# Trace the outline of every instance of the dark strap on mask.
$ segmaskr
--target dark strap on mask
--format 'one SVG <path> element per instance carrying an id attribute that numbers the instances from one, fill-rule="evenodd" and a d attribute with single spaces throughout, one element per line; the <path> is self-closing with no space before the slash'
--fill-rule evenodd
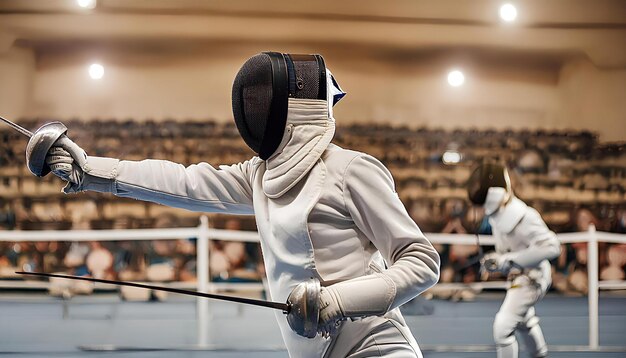
<path id="1" fill-rule="evenodd" d="M 326 73 L 326 69 L 324 61 L 321 55 L 314 55 L 316 60 L 318 64 L 319 74 L 319 88 L 318 99 L 325 100 L 327 99 L 327 92 Z"/>

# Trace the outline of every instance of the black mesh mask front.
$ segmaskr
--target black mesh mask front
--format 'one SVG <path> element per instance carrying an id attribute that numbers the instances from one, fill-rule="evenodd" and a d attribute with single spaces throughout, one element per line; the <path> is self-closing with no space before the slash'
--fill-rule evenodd
<path id="1" fill-rule="evenodd" d="M 492 163 L 483 163 L 473 171 L 469 178 L 467 183 L 468 197 L 473 204 L 480 205 L 484 205 L 489 188 L 494 187 L 501 187 L 507 189 L 509 185 L 506 176 L 506 168 L 500 164 Z"/>
<path id="2" fill-rule="evenodd" d="M 273 93 L 272 82 L 272 69 L 269 56 L 265 54 L 259 54 L 252 57 L 246 61 L 237 74 L 234 81 L 232 91 L 232 108 L 236 125 L 244 141 L 255 153 L 259 153 L 269 116 Z"/>
<path id="3" fill-rule="evenodd" d="M 275 53 L 262 53 L 252 57 L 245 62 L 235 77 L 232 90 L 232 108 L 236 125 L 244 141 L 262 159 L 268 159 L 276 150 L 280 144 L 285 130 L 288 102 L 288 98 L 326 99 L 326 74 L 323 59 L 318 55 L 295 55 Z"/>

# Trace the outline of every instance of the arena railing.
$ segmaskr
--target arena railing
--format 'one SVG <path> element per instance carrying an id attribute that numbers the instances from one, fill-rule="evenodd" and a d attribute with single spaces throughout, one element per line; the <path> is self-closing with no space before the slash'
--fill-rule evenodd
<path id="1" fill-rule="evenodd" d="M 209 228 L 209 219 L 205 216 L 201 216 L 198 227 L 184 228 L 133 229 L 99 230 L 57 230 L 35 231 L 0 231 L 0 241 L 13 242 L 70 241 L 74 242 L 85 241 L 99 241 L 168 240 L 196 238 L 196 267 L 197 273 L 196 290 L 203 293 L 214 292 L 219 289 L 232 289 L 236 288 L 261 290 L 265 289 L 262 284 L 239 283 L 211 283 L 209 276 L 209 240 L 222 240 L 252 242 L 259 242 L 259 235 L 255 232 L 222 230 Z M 209 303 L 207 299 L 198 298 L 196 302 L 197 316 L 197 334 L 199 347 L 208 347 L 208 332 L 210 316 L 209 309 Z M 46 285 L 33 285 L 26 282 L 22 285 L 17 285 L 15 281 L 0 281 L 0 289 L 5 288 L 13 289 L 18 288 L 47 288 Z M 175 283 L 171 283 L 167 286 L 182 287 Z"/>
<path id="2" fill-rule="evenodd" d="M 201 292 L 213 292 L 220 289 L 252 289 L 261 290 L 265 289 L 263 284 L 236 283 L 210 283 L 209 272 L 209 240 L 259 242 L 259 237 L 257 232 L 223 230 L 210 228 L 208 218 L 202 215 L 198 227 L 180 228 L 97 230 L 41 231 L 0 231 L 0 241 L 10 242 L 67 241 L 118 241 L 141 240 L 164 240 L 197 238 L 196 252 L 197 258 L 197 278 L 196 289 Z M 588 292 L 589 336 L 588 349 L 599 350 L 599 314 L 598 310 L 599 290 L 626 289 L 626 281 L 599 281 L 598 254 L 598 242 L 626 244 L 626 235 L 596 231 L 592 224 L 587 232 L 557 234 L 562 244 L 587 242 L 588 251 Z M 493 237 L 481 235 L 459 234 L 425 233 L 426 237 L 434 244 L 473 245 L 492 246 L 496 243 Z M 208 344 L 208 324 L 210 317 L 208 300 L 198 298 L 196 304 L 198 317 L 197 322 L 198 346 L 205 348 Z M 504 289 L 507 285 L 503 282 L 479 282 L 471 284 L 453 284 L 439 283 L 439 287 L 470 287 L 479 289 L 488 288 Z M 21 286 L 14 281 L 0 281 L 0 288 L 29 288 L 28 284 Z M 37 285 L 38 288 L 46 288 L 46 285 Z M 181 287 L 176 283 L 171 283 L 172 286 Z"/>

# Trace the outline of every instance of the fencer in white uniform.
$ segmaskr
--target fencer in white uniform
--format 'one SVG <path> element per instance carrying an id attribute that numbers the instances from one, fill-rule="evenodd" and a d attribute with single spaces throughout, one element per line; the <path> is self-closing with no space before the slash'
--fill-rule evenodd
<path id="1" fill-rule="evenodd" d="M 547 347 L 534 306 L 545 294 L 551 283 L 551 266 L 548 260 L 555 258 L 560 254 L 560 244 L 554 232 L 550 231 L 536 210 L 528 206 L 512 193 L 508 172 L 504 166 L 494 163 L 484 163 L 474 170 L 468 182 L 468 193 L 471 201 L 475 204 L 484 206 L 496 243 L 494 252 L 486 254 L 482 261 L 484 269 L 491 272 L 499 272 L 507 276 L 509 286 L 503 303 L 495 318 L 493 326 L 493 334 L 499 358 L 518 358 L 518 344 L 515 333 L 522 338 L 527 350 L 532 357 L 546 357 L 548 352 Z"/>
<path id="2" fill-rule="evenodd" d="M 233 86 L 233 110 L 236 124 L 243 139 L 258 155 L 244 162 L 215 168 L 205 162 L 187 167 L 164 160 L 129 161 L 87 156 L 75 143 L 66 141 L 50 150 L 46 161 L 55 174 L 68 181 L 65 192 L 98 191 L 196 211 L 254 215 L 260 235 L 271 300 L 284 302 L 297 284 L 316 277 L 321 283 L 318 335 L 311 339 L 300 336 L 292 331 L 281 313 L 277 312 L 277 320 L 290 357 L 422 357 L 419 348 L 398 308 L 437 282 L 439 274 L 439 255 L 407 213 L 395 190 L 391 174 L 378 160 L 366 154 L 341 148 L 330 143 L 336 129 L 331 106 L 344 95 L 319 55 L 293 55 L 277 53 L 262 53 L 251 58 L 241 67 Z"/>

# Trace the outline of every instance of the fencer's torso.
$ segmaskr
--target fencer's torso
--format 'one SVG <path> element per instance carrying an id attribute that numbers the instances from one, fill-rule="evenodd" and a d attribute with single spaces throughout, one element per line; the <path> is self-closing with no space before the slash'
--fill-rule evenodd
<path id="1" fill-rule="evenodd" d="M 542 245 L 559 245 L 555 235 L 548 228 L 537 211 L 514 196 L 509 203 L 489 218 L 489 220 L 496 243 L 496 251 L 501 254 L 512 253 L 522 260 L 527 256 L 535 256 L 539 258 L 529 265 L 524 265 L 524 272 L 531 275 L 541 286 L 547 289 L 551 282 L 551 267 L 547 258 L 541 258 Z"/>
<path id="2" fill-rule="evenodd" d="M 384 267 L 384 262 L 379 252 L 369 239 L 357 228 L 346 207 L 344 189 L 345 173 L 352 160 L 365 154 L 347 150 L 331 145 L 307 176 L 285 194 L 276 199 L 269 199 L 262 190 L 263 163 L 259 166 L 253 180 L 254 209 L 261 240 L 272 301 L 284 301 L 296 285 L 312 277 L 318 278 L 325 285 L 366 275 Z M 291 357 L 323 357 L 332 341 L 318 336 L 312 340 L 298 336 L 290 329 L 281 313 L 277 313 L 277 319 Z M 358 323 L 350 321 L 341 329 L 355 331 L 345 334 L 360 338 L 359 334 L 368 334 L 362 327 L 365 321 Z M 328 356 L 339 357 L 346 353 L 351 347 L 335 345 Z M 388 314 L 391 318 L 404 323 L 397 308 Z M 376 324 L 375 320 L 370 319 L 372 324 Z"/>
<path id="3" fill-rule="evenodd" d="M 383 270 L 384 262 L 378 250 L 364 234 L 358 230 L 348 211 L 343 204 L 344 197 L 342 183 L 345 179 L 343 176 L 349 161 L 362 154 L 356 152 L 343 150 L 336 146 L 331 145 L 322 158 L 323 162 L 327 169 L 326 178 L 331 185 L 325 185 L 319 199 L 308 218 L 309 231 L 313 247 L 317 271 L 323 281 L 327 284 L 369 274 L 374 270 Z"/>
<path id="4" fill-rule="evenodd" d="M 513 197 L 511 201 L 489 218 L 489 222 L 492 228 L 492 232 L 496 242 L 496 251 L 499 253 L 504 253 L 518 251 L 525 249 L 529 246 L 533 238 L 528 231 L 528 225 L 522 222 L 526 219 L 526 221 L 532 220 L 532 213 L 534 210 L 528 206 L 518 198 Z M 527 214 L 530 217 L 526 218 Z"/>

